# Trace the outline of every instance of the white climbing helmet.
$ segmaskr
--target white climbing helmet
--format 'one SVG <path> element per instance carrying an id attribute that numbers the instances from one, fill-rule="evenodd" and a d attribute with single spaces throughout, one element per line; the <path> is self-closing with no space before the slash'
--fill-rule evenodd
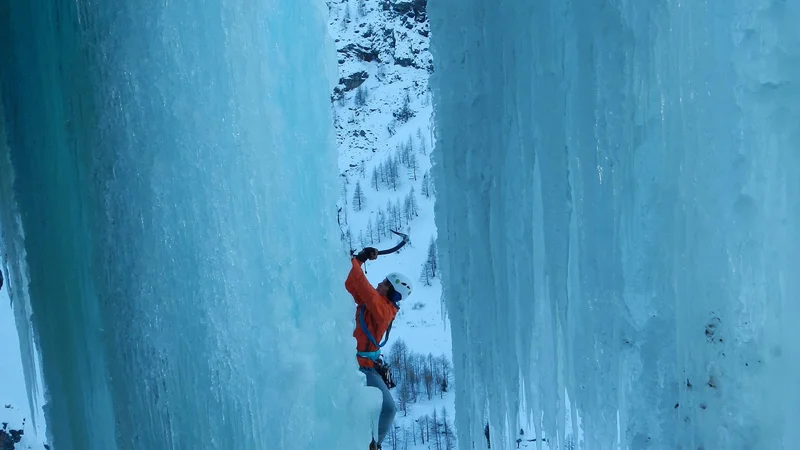
<path id="1" fill-rule="evenodd" d="M 391 272 L 393 273 L 388 274 L 386 278 L 390 283 L 393 287 L 395 291 L 401 295 L 401 300 L 407 299 L 411 294 L 413 286 L 411 281 L 408 277 L 403 274 L 395 272 Z"/>

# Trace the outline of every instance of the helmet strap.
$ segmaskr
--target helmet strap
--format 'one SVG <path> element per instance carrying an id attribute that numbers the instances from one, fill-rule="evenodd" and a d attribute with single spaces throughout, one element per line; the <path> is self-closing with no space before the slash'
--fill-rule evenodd
<path id="1" fill-rule="evenodd" d="M 390 300 L 395 303 L 399 303 L 402 299 L 402 295 L 400 293 L 393 289 L 392 288 L 390 293 L 389 291 L 390 296 Z"/>

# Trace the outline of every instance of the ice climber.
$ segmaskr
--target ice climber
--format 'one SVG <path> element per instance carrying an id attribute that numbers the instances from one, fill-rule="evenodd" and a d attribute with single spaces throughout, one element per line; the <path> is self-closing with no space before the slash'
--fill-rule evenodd
<path id="1" fill-rule="evenodd" d="M 378 256 L 378 250 L 368 246 L 352 259 L 352 267 L 345 284 L 347 290 L 352 295 L 357 306 L 356 313 L 356 326 L 353 335 L 357 341 L 357 359 L 361 370 L 366 376 L 367 385 L 381 390 L 383 397 L 381 412 L 379 418 L 377 442 L 374 438 L 370 445 L 370 450 L 380 449 L 383 441 L 391 427 L 396 413 L 395 402 L 389 390 L 394 386 L 390 373 L 380 357 L 380 348 L 386 343 L 394 319 L 399 309 L 399 302 L 408 298 L 412 290 L 412 284 L 409 278 L 399 273 L 390 273 L 376 288 L 372 287 L 362 269 L 362 265 L 368 260 L 375 260 Z"/>

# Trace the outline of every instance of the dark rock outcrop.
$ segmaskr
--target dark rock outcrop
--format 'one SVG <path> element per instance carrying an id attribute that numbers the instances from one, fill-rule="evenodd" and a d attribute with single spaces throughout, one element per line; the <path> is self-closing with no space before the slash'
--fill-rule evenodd
<path id="1" fill-rule="evenodd" d="M 343 91 L 350 91 L 359 87 L 368 77 L 368 73 L 365 71 L 359 71 L 339 80 L 339 84 L 343 86 Z"/>
<path id="2" fill-rule="evenodd" d="M 8 429 L 8 424 L 3 422 L 3 426 L 0 430 L 0 450 L 15 450 L 15 444 L 20 443 L 24 431 L 20 429 L 21 430 Z"/>
<path id="3" fill-rule="evenodd" d="M 418 22 L 424 22 L 426 18 L 427 0 L 387 0 L 384 4 L 384 9 L 390 9 L 399 15 L 405 15 L 410 18 L 412 18 Z"/>
<path id="4" fill-rule="evenodd" d="M 351 43 L 337 50 L 337 52 L 349 57 L 355 57 L 363 61 L 368 62 L 376 61 L 380 62 L 380 55 L 379 51 L 373 48 L 365 47 L 359 44 Z"/>
<path id="5" fill-rule="evenodd" d="M 335 100 L 341 98 L 345 93 L 358 88 L 369 76 L 366 71 L 358 71 L 346 77 L 340 78 L 339 83 L 334 89 L 333 94 L 333 99 Z"/>

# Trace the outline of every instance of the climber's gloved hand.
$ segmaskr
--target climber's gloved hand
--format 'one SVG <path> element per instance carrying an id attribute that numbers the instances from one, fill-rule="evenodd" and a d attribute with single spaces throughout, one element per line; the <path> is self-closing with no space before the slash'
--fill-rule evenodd
<path id="1" fill-rule="evenodd" d="M 378 250 L 373 247 L 367 247 L 360 251 L 356 257 L 359 261 L 363 263 L 369 260 L 376 260 L 378 256 Z"/>

